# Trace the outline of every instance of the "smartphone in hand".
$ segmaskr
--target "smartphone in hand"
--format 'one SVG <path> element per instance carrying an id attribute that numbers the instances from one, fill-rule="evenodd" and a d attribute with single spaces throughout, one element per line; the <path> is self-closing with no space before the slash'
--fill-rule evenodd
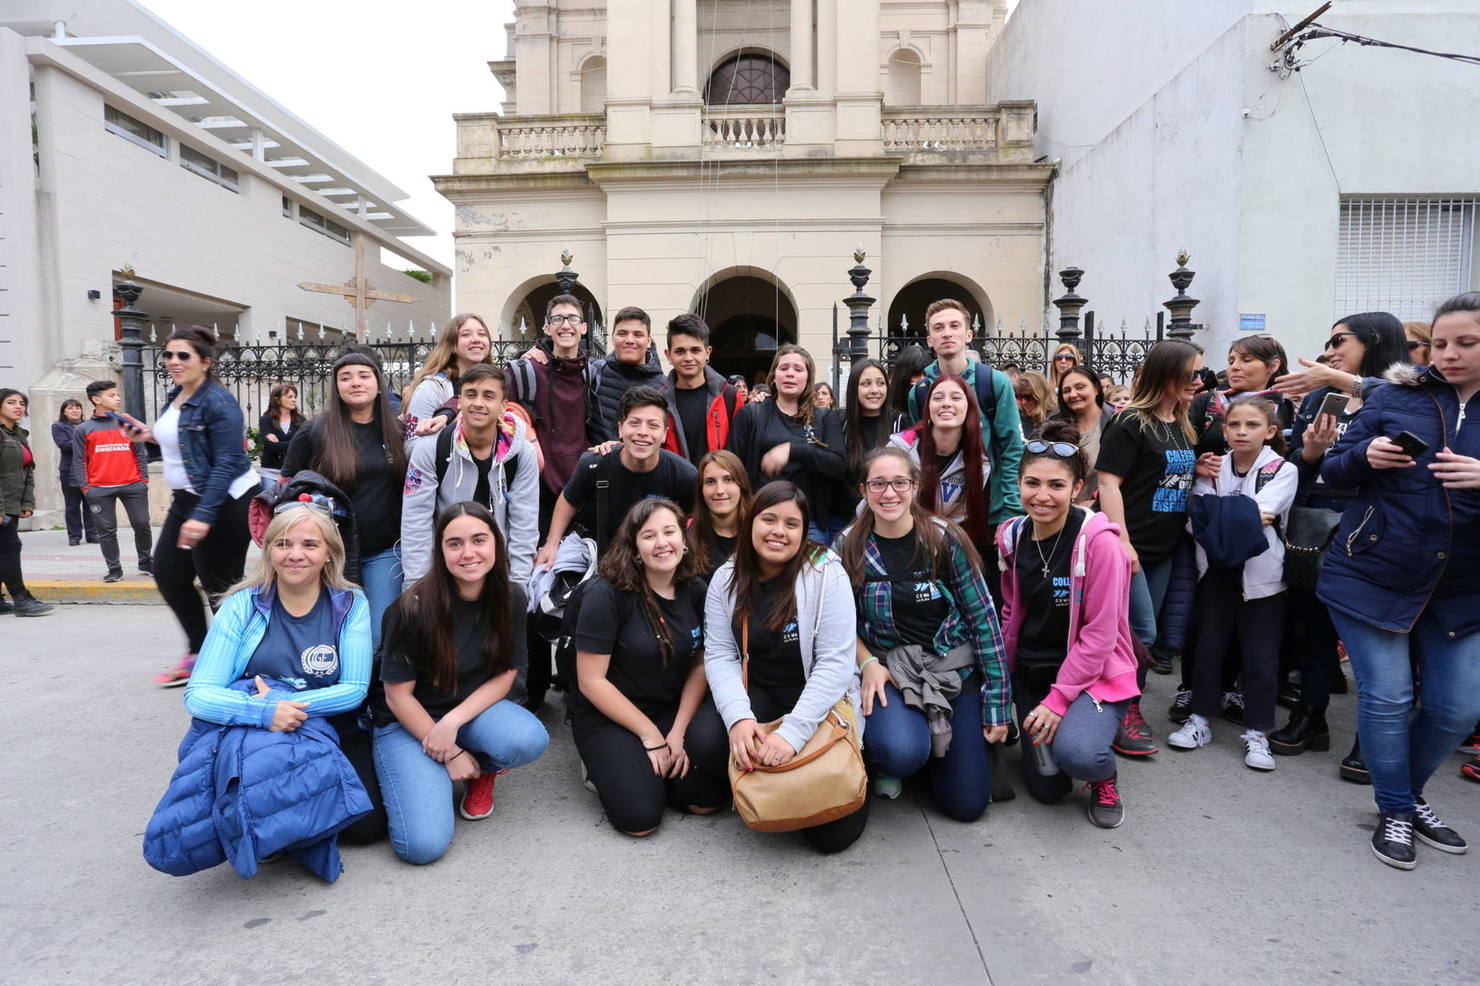
<path id="1" fill-rule="evenodd" d="M 1347 394 L 1339 391 L 1333 391 L 1325 396 L 1318 411 L 1318 415 L 1329 415 L 1339 421 L 1341 416 L 1345 411 L 1349 398 Z"/>
<path id="2" fill-rule="evenodd" d="M 1415 459 L 1428 450 L 1429 444 L 1421 438 L 1409 431 L 1404 431 L 1388 439 L 1401 448 L 1403 453 Z"/>

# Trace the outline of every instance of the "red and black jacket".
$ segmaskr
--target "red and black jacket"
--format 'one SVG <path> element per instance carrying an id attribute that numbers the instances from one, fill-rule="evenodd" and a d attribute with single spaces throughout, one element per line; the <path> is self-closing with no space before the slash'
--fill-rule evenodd
<path id="1" fill-rule="evenodd" d="M 95 415 L 76 427 L 73 439 L 72 485 L 84 490 L 92 486 L 105 487 L 123 486 L 147 480 L 147 454 L 144 444 L 130 441 L 116 422 L 109 418 Z"/>
<path id="2" fill-rule="evenodd" d="M 733 420 L 744 405 L 735 389 L 717 371 L 705 366 L 705 388 L 709 396 L 705 412 L 706 451 L 713 451 L 726 448 Z M 689 458 L 686 434 L 678 419 L 676 391 L 677 371 L 670 371 L 663 383 L 661 390 L 667 403 L 668 434 L 662 447 L 684 458 Z"/>

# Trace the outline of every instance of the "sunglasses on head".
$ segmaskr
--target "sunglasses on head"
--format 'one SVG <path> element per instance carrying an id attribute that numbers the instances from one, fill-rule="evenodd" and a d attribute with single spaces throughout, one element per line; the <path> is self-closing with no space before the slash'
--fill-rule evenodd
<path id="1" fill-rule="evenodd" d="M 1349 337 L 1356 338 L 1357 334 L 1351 331 L 1344 331 L 1333 334 L 1326 342 L 1325 349 L 1329 351 L 1342 345 L 1345 339 Z"/>
<path id="2" fill-rule="evenodd" d="M 1406 342 L 1408 352 L 1412 352 L 1420 348 L 1430 348 L 1430 343 L 1414 340 Z"/>
<path id="3" fill-rule="evenodd" d="M 1080 450 L 1077 445 L 1063 442 L 1050 442 L 1042 440 L 1029 440 L 1024 447 L 1028 453 L 1036 455 L 1050 454 L 1056 457 L 1065 458 L 1071 458 L 1077 456 Z"/>
<path id="4" fill-rule="evenodd" d="M 172 359 L 177 359 L 185 363 L 193 358 L 195 354 L 189 350 L 174 351 L 170 350 L 163 350 L 160 354 L 160 361 L 166 361 Z"/>

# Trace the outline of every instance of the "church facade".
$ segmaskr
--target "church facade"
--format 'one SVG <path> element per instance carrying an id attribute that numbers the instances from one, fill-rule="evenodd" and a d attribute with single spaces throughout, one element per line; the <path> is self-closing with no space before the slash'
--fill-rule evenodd
<path id="1" fill-rule="evenodd" d="M 1040 332 L 1044 313 L 1045 191 L 1052 166 L 1034 161 L 1035 108 L 1032 102 L 987 103 L 988 55 L 1006 17 L 1004 0 L 604 0 L 518 0 L 505 58 L 489 64 L 507 94 L 500 111 L 457 115 L 457 153 L 451 173 L 432 180 L 456 208 L 455 308 L 478 312 L 508 335 L 536 335 L 563 251 L 572 252 L 583 298 L 599 320 L 625 305 L 641 305 L 659 327 L 680 311 L 699 311 L 712 327 L 716 368 L 755 377 L 781 342 L 800 341 L 824 368 L 830 363 L 834 306 L 852 290 L 845 274 L 861 246 L 872 269 L 873 324 L 918 327 L 929 301 L 950 294 L 967 303 L 986 329 Z"/>

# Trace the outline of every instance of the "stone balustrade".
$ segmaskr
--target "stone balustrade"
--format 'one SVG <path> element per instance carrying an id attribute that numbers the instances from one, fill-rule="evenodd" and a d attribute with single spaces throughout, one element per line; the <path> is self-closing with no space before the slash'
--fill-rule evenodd
<path id="1" fill-rule="evenodd" d="M 773 149 L 785 143 L 785 116 L 781 106 L 767 105 L 707 107 L 704 112 L 702 138 L 705 151 L 728 149 L 738 150 Z"/>

